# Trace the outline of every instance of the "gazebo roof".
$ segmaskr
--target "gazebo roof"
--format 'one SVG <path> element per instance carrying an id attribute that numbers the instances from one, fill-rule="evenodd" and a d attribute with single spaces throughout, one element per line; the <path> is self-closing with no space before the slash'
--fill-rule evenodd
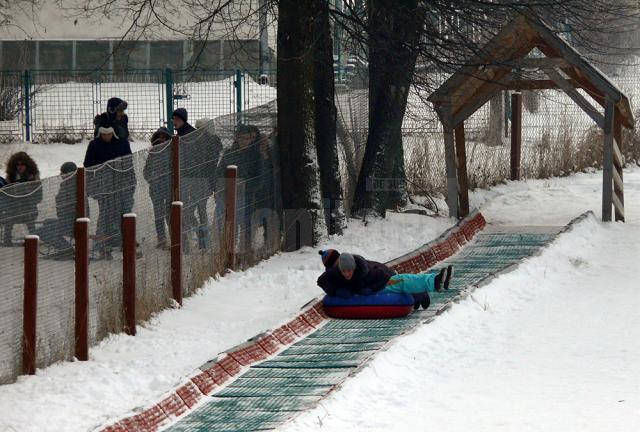
<path id="1" fill-rule="evenodd" d="M 634 128 L 634 117 L 628 97 L 601 71 L 592 64 L 540 19 L 532 14 L 524 14 L 516 17 L 485 45 L 479 54 L 474 57 L 442 84 L 428 99 L 434 106 L 444 124 L 455 128 L 499 92 L 503 90 L 524 90 L 561 89 L 600 126 L 604 126 L 604 117 L 577 89 L 582 89 L 603 108 L 607 98 L 615 103 L 616 116 L 625 127 Z M 534 48 L 538 49 L 545 57 L 533 57 L 529 55 Z"/>

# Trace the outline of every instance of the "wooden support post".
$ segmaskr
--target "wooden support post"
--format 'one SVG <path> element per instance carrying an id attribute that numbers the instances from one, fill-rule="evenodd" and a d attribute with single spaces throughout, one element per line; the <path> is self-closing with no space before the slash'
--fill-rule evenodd
<path id="1" fill-rule="evenodd" d="M 457 165 L 458 190 L 459 198 L 459 217 L 462 218 L 466 217 L 469 213 L 468 181 L 465 134 L 464 121 L 456 127 L 455 132 L 456 159 Z"/>
<path id="2" fill-rule="evenodd" d="M 613 152 L 614 130 L 614 122 L 615 104 L 611 99 L 607 98 L 605 104 L 605 112 L 603 130 L 604 134 L 603 163 L 603 185 L 602 208 L 602 220 L 608 222 L 612 220 L 612 210 L 613 200 L 612 196 L 613 166 Z"/>
<path id="3" fill-rule="evenodd" d="M 237 190 L 237 174 L 238 170 L 237 166 L 231 165 L 226 167 L 225 176 L 225 218 L 223 240 L 221 254 L 224 258 L 225 268 L 234 269 L 236 262 L 236 246 L 235 242 L 236 238 L 236 212 Z"/>
<path id="4" fill-rule="evenodd" d="M 623 148 L 622 127 L 622 122 L 621 117 L 617 112 L 615 116 L 614 123 L 614 165 L 612 175 L 613 173 L 614 185 L 614 194 L 618 200 L 622 208 L 621 210 L 616 208 L 615 215 L 615 221 L 625 221 L 624 208 L 623 168 L 623 160 L 622 162 L 621 152 Z M 616 161 L 618 158 L 620 159 L 617 164 Z M 621 156 L 616 157 L 616 155 L 620 155 Z"/>
<path id="5" fill-rule="evenodd" d="M 459 218 L 458 195 L 458 188 L 456 170 L 456 158 L 454 136 L 454 132 L 452 128 L 445 125 L 444 134 L 445 154 L 447 185 L 447 203 L 449 210 L 449 217 Z"/>
<path id="6" fill-rule="evenodd" d="M 88 361 L 88 322 L 89 300 L 89 218 L 77 218 L 75 224 L 74 231 L 75 253 L 75 357 L 81 361 Z"/>
<path id="7" fill-rule="evenodd" d="M 136 336 L 136 214 L 132 213 L 122 215 L 123 258 L 123 305 L 124 327 L 125 333 L 132 336 Z"/>
<path id="8" fill-rule="evenodd" d="M 181 201 L 181 187 L 180 164 L 180 137 L 176 135 L 172 137 L 171 144 L 171 158 L 172 180 L 172 201 Z"/>
<path id="9" fill-rule="evenodd" d="M 38 259 L 39 237 L 35 235 L 29 235 L 25 237 L 24 248 L 24 288 L 23 311 L 23 356 L 22 365 L 24 374 L 34 375 L 36 370 L 36 343 L 37 337 L 36 333 L 37 309 L 38 273 Z"/>
<path id="10" fill-rule="evenodd" d="M 182 264 L 182 217 L 183 203 L 179 201 L 174 201 L 171 206 L 170 223 L 170 230 L 171 244 L 170 248 L 171 260 L 171 280 L 173 296 L 174 299 L 181 307 L 183 302 Z"/>
<path id="11" fill-rule="evenodd" d="M 86 218 L 86 175 L 84 167 L 79 167 L 76 172 L 76 218 Z"/>
<path id="12" fill-rule="evenodd" d="M 522 93 L 514 93 L 511 97 L 512 114 L 511 125 L 511 165 L 510 163 L 511 171 L 511 180 L 521 180 L 521 156 L 522 134 Z"/>

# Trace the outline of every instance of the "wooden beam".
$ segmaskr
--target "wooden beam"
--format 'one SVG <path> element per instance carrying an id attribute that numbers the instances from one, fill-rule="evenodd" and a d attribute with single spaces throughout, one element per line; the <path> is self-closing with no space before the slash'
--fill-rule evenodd
<path id="1" fill-rule="evenodd" d="M 559 89 L 559 87 L 554 81 L 550 80 L 541 80 L 513 79 L 501 81 L 503 87 L 508 90 L 538 90 L 555 89 Z M 581 84 L 575 80 L 571 79 L 566 81 L 574 88 L 582 88 Z"/>
<path id="2" fill-rule="evenodd" d="M 615 211 L 615 220 L 624 222 L 624 205 L 615 194 L 613 195 L 612 196 L 612 201 Z"/>
<path id="3" fill-rule="evenodd" d="M 458 218 L 459 214 L 458 207 L 458 188 L 456 172 L 456 161 L 454 135 L 453 129 L 445 129 L 444 132 L 445 156 L 447 181 L 447 202 L 449 209 L 449 216 L 451 217 Z"/>
<path id="4" fill-rule="evenodd" d="M 618 146 L 614 139 L 613 146 L 613 161 L 615 165 L 619 168 L 623 168 L 623 158 Z"/>
<path id="5" fill-rule="evenodd" d="M 559 72 L 553 70 L 549 70 L 548 75 L 579 107 L 583 109 L 583 111 L 593 119 L 599 127 L 604 128 L 604 119 L 600 112 L 574 88 L 570 84 L 567 80 L 562 77 Z"/>
<path id="6" fill-rule="evenodd" d="M 602 214 L 602 220 L 609 223 L 612 219 L 613 189 L 612 191 L 613 167 L 614 117 L 615 109 L 615 102 L 607 97 L 605 108 L 605 115 L 603 131 L 604 131 L 603 166 Z"/>
<path id="7" fill-rule="evenodd" d="M 557 57 L 542 57 L 538 58 L 527 57 L 514 60 L 506 63 L 512 67 L 527 69 L 540 69 L 542 70 L 559 68 L 570 67 L 569 62 L 563 58 Z"/>
<path id="8" fill-rule="evenodd" d="M 469 214 L 468 180 L 465 137 L 464 122 L 456 127 L 455 132 L 456 162 L 458 185 L 459 205 L 460 209 L 458 217 L 463 218 Z"/>
<path id="9" fill-rule="evenodd" d="M 621 151 L 623 145 L 622 124 L 621 119 L 623 118 L 619 114 L 619 110 L 616 110 L 614 117 L 614 131 L 613 154 L 614 170 L 613 168 L 614 191 L 614 195 L 624 207 L 624 192 L 623 171 L 623 161 Z M 621 215 L 617 210 L 615 213 L 615 220 L 624 222 L 625 219 L 624 214 L 624 209 L 623 207 Z"/>
<path id="10" fill-rule="evenodd" d="M 512 112 L 511 125 L 512 130 L 511 133 L 511 153 L 510 158 L 511 180 L 520 180 L 521 158 L 522 132 L 522 93 L 513 93 L 511 99 Z"/>

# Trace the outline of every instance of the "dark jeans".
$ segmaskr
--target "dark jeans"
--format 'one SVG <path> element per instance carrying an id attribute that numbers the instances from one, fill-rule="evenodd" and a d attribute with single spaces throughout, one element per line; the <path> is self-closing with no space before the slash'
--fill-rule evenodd
<path id="1" fill-rule="evenodd" d="M 35 234 L 40 237 L 41 241 L 54 247 L 58 251 L 65 250 L 71 248 L 71 244 L 64 237 L 73 237 L 73 221 L 66 221 L 61 219 L 51 218 L 44 221 L 41 227 L 40 227 L 35 230 Z"/>
<path id="2" fill-rule="evenodd" d="M 102 195 L 97 198 L 99 209 L 99 213 L 96 233 L 99 238 L 94 248 L 99 249 L 105 247 L 122 247 L 121 222 L 122 215 L 131 212 L 133 205 L 133 192 L 126 189 L 125 191 Z"/>

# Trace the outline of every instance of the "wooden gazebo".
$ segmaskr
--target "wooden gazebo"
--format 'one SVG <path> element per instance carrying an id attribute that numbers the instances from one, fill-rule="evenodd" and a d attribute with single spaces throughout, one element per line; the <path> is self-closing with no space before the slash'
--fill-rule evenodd
<path id="1" fill-rule="evenodd" d="M 612 206 L 615 210 L 615 220 L 624 221 L 623 160 L 620 150 L 622 146 L 622 127 L 633 128 L 635 123 L 628 97 L 603 74 L 565 41 L 551 30 L 542 20 L 532 15 L 520 15 L 505 26 L 482 50 L 479 54 L 444 82 L 428 99 L 434 106 L 444 127 L 447 183 L 447 203 L 452 216 L 463 217 L 469 213 L 467 167 L 465 150 L 464 121 L 502 90 L 527 90 L 560 89 L 591 117 L 604 133 L 602 221 L 612 221 Z M 520 160 L 522 101 L 520 93 L 513 93 L 512 98 L 511 179 L 519 179 Z M 595 106 L 576 89 L 581 89 L 601 107 Z M 543 56 L 530 56 L 535 47 Z"/>

